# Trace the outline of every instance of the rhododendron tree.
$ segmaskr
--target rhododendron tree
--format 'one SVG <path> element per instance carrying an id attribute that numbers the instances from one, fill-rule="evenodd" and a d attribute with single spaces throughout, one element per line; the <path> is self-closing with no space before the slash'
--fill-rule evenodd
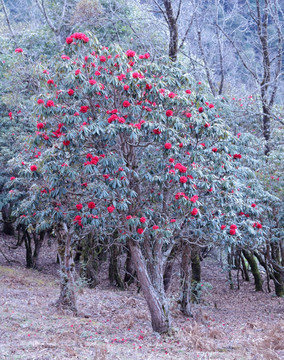
<path id="1" fill-rule="evenodd" d="M 33 216 L 38 231 L 52 227 L 58 242 L 58 250 L 61 266 L 61 291 L 58 304 L 69 308 L 76 312 L 76 297 L 74 285 L 74 269 L 72 249 L 84 237 L 92 236 L 106 242 L 123 243 L 129 250 L 140 284 L 151 314 L 153 329 L 161 334 L 171 329 L 171 318 L 163 278 L 165 264 L 173 249 L 181 242 L 187 250 L 183 252 L 183 279 L 188 279 L 191 243 L 198 256 L 199 246 L 234 244 L 246 236 L 247 241 L 253 241 L 249 234 L 262 209 L 250 207 L 253 201 L 242 191 L 245 186 L 237 174 L 242 158 L 232 154 L 239 154 L 238 139 L 231 135 L 223 120 L 217 116 L 215 106 L 206 106 L 207 93 L 201 91 L 200 87 L 180 66 L 170 67 L 162 61 L 158 64 L 151 62 L 149 54 L 137 54 L 129 48 L 125 53 L 119 47 L 109 48 L 101 46 L 93 37 L 69 36 L 64 49 L 64 56 L 59 56 L 51 66 L 48 74 L 40 73 L 41 91 L 34 100 L 34 134 L 33 145 L 40 149 L 42 155 L 35 162 L 33 158 L 21 172 L 21 180 L 29 186 L 30 197 L 26 202 L 24 222 Z M 185 313 L 190 314 L 189 281 L 182 281 L 182 308 Z M 252 212 L 250 217 L 239 218 L 238 213 L 245 208 Z M 49 78 L 53 80 L 52 87 L 48 82 Z M 263 229 L 257 229 L 261 237 Z M 219 151 L 212 151 L 215 146 Z"/>

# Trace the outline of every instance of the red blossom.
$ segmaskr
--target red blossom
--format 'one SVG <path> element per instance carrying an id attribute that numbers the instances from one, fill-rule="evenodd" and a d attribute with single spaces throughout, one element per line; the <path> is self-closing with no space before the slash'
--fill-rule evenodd
<path id="1" fill-rule="evenodd" d="M 94 202 L 89 202 L 88 205 L 89 210 L 90 209 L 94 209 L 96 206 Z"/>
<path id="2" fill-rule="evenodd" d="M 126 108 L 129 107 L 131 105 L 129 101 L 125 100 L 122 105 L 124 105 L 122 106 Z"/>
<path id="3" fill-rule="evenodd" d="M 53 101 L 52 100 L 48 100 L 46 103 L 46 107 L 54 107 L 55 105 Z"/>
<path id="4" fill-rule="evenodd" d="M 86 113 L 88 111 L 89 107 L 87 106 L 81 106 L 80 111 L 82 113 Z"/>
<path id="5" fill-rule="evenodd" d="M 76 204 L 76 206 L 77 210 L 81 210 L 83 207 L 83 205 L 79 203 L 80 204 Z"/>

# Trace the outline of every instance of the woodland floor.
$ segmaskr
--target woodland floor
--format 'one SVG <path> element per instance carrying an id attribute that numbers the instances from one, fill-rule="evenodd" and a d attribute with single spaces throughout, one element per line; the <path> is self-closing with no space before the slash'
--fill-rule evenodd
<path id="1" fill-rule="evenodd" d="M 216 259 L 211 255 L 202 262 L 202 276 L 204 281 L 202 303 L 196 307 L 194 319 L 187 319 L 180 314 L 177 303 L 178 295 L 178 277 L 174 278 L 172 287 L 168 293 L 171 304 L 174 329 L 172 336 L 160 336 L 152 332 L 148 310 L 142 295 L 134 288 L 127 291 L 120 291 L 109 285 L 106 274 L 106 269 L 102 268 L 100 276 L 100 284 L 94 289 L 80 288 L 78 296 L 78 306 L 82 314 L 78 318 L 66 313 L 60 313 L 50 304 L 57 298 L 59 291 L 55 247 L 45 245 L 40 257 L 40 271 L 26 269 L 24 265 L 25 249 L 9 250 L 9 246 L 15 244 L 15 238 L 3 236 L 0 239 L 0 359 L 53 360 L 78 359 L 89 360 L 148 360 L 152 359 L 217 360 L 284 360 L 284 299 L 277 298 L 271 293 L 255 293 L 252 281 L 248 283 L 241 281 L 241 290 L 230 290 L 225 273 Z M 208 284 L 212 286 L 210 290 Z"/>

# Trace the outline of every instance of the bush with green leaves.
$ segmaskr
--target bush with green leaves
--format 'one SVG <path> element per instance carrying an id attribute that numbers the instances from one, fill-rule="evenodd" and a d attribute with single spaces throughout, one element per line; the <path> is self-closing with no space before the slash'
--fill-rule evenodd
<path id="1" fill-rule="evenodd" d="M 252 230 L 262 208 L 255 210 L 248 192 L 246 181 L 241 178 L 239 168 L 242 159 L 238 138 L 232 135 L 213 105 L 207 102 L 207 92 L 203 85 L 194 81 L 179 64 L 174 66 L 166 62 L 153 63 L 149 53 L 138 55 L 132 50 L 122 51 L 119 47 L 107 48 L 102 46 L 90 35 L 75 33 L 66 39 L 65 53 L 54 58 L 49 67 L 39 74 L 41 92 L 34 99 L 32 116 L 34 120 L 35 133 L 31 142 L 37 156 L 28 160 L 19 158 L 23 163 L 20 178 L 15 179 L 14 195 L 18 192 L 16 184 L 20 183 L 30 193 L 15 212 L 25 224 L 40 231 L 52 228 L 58 240 L 62 279 L 59 303 L 76 311 L 76 298 L 74 288 L 74 266 L 72 262 L 72 247 L 77 239 L 87 235 L 122 243 L 129 248 L 139 281 L 151 313 L 153 329 L 161 333 L 169 331 L 171 324 L 169 306 L 163 283 L 163 268 L 172 248 L 181 239 L 204 245 L 225 245 L 248 241 L 253 242 L 255 236 L 263 239 L 263 232 L 260 225 L 257 231 Z M 247 216 L 240 216 L 240 211 L 246 212 Z"/>

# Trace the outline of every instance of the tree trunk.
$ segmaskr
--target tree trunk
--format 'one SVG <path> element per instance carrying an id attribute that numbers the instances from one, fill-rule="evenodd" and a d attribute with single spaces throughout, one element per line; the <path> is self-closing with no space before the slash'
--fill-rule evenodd
<path id="1" fill-rule="evenodd" d="M 26 251 L 26 267 L 29 268 L 33 268 L 33 255 L 32 250 L 31 237 L 29 233 L 25 228 L 24 230 L 23 237 L 24 239 Z"/>
<path id="2" fill-rule="evenodd" d="M 129 242 L 130 251 L 136 270 L 138 278 L 140 284 L 146 301 L 151 315 L 151 319 L 152 325 L 153 330 L 161 334 L 164 333 L 168 333 L 171 327 L 171 321 L 168 303 L 166 297 L 164 290 L 163 281 L 163 274 L 154 274 L 156 279 L 156 283 L 151 281 L 147 268 L 145 259 L 143 256 L 140 246 L 135 241 L 131 239 Z"/>
<path id="3" fill-rule="evenodd" d="M 245 261 L 241 253 L 240 255 L 241 262 L 242 266 L 242 269 L 243 279 L 248 282 L 249 281 L 250 281 L 249 275 Z"/>
<path id="4" fill-rule="evenodd" d="M 230 289 L 232 290 L 234 289 L 234 285 L 232 277 L 232 273 L 233 259 L 232 254 L 228 252 L 227 258 L 228 264 L 228 274 Z"/>
<path id="5" fill-rule="evenodd" d="M 191 307 L 191 290 L 190 271 L 190 267 L 191 253 L 190 244 L 185 241 L 182 245 L 181 271 L 181 298 L 180 302 L 181 308 L 182 313 L 187 316 L 192 316 Z"/>
<path id="6" fill-rule="evenodd" d="M 110 253 L 109 272 L 109 279 L 112 284 L 115 283 L 117 286 L 119 288 L 123 290 L 124 290 L 124 284 L 121 277 L 119 269 L 119 261 L 118 263 L 120 253 L 120 249 L 119 248 L 116 244 L 112 244 L 110 248 Z"/>
<path id="7" fill-rule="evenodd" d="M 71 244 L 71 235 L 68 231 L 67 225 L 64 223 L 58 225 L 56 230 L 57 234 L 58 244 L 58 255 L 60 263 L 60 294 L 59 298 L 55 304 L 60 308 L 71 310 L 75 314 L 77 314 L 76 296 L 75 287 L 75 281 L 74 277 L 75 269 L 72 251 Z"/>
<path id="8" fill-rule="evenodd" d="M 164 272 L 163 279 L 164 286 L 165 292 L 168 290 L 170 283 L 172 275 L 174 263 L 175 261 L 176 255 L 178 251 L 178 244 L 175 244 L 172 249 L 170 254 L 167 260 Z"/>
<path id="9" fill-rule="evenodd" d="M 281 253 L 280 244 L 275 243 L 271 243 L 271 253 L 273 261 L 272 263 L 273 271 L 273 279 L 275 287 L 275 290 L 276 296 L 280 297 L 284 297 L 284 279 L 283 270 L 281 266 Z"/>
<path id="10" fill-rule="evenodd" d="M 130 286 L 136 278 L 136 273 L 134 267 L 134 265 L 132 261 L 131 254 L 129 249 L 129 245 L 127 244 L 126 248 L 127 254 L 125 265 L 125 270 L 124 283 L 126 286 Z"/>
<path id="11" fill-rule="evenodd" d="M 40 252 L 44 239 L 45 235 L 45 231 L 42 231 L 38 234 L 34 233 L 33 235 L 34 241 L 34 250 L 32 258 L 32 262 L 33 262 L 32 266 L 35 270 L 36 269 L 38 268 L 38 260 Z"/>
<path id="12" fill-rule="evenodd" d="M 169 57 L 174 63 L 177 59 L 178 47 L 178 32 L 177 17 L 175 17 L 172 6 L 171 0 L 163 0 L 166 12 L 167 21 L 169 29 L 170 34 L 169 51 Z"/>
<path id="13" fill-rule="evenodd" d="M 243 253 L 250 266 L 252 274 L 253 274 L 255 286 L 255 290 L 258 291 L 263 291 L 262 286 L 262 281 L 258 267 L 258 265 L 253 255 L 249 251 L 245 250 L 243 250 Z"/>
<path id="14" fill-rule="evenodd" d="M 201 292 L 200 288 L 201 276 L 201 269 L 199 251 L 200 253 L 200 248 L 195 246 L 193 246 L 191 252 L 191 266 L 192 270 L 191 281 L 191 302 L 194 303 L 199 303 L 200 301 Z"/>
<path id="15" fill-rule="evenodd" d="M 4 205 L 1 211 L 2 212 L 3 226 L 3 233 L 7 235 L 14 235 L 14 229 L 11 217 L 12 210 L 10 204 Z"/>

